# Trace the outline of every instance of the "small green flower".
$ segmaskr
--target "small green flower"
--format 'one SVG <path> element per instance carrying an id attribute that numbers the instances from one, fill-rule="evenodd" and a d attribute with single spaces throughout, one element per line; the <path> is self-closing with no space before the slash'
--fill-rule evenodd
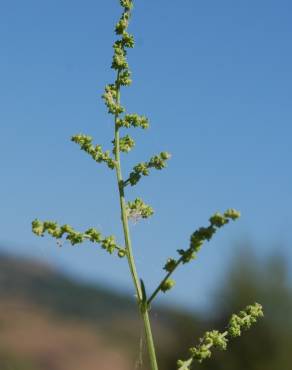
<path id="1" fill-rule="evenodd" d="M 126 11 L 130 11 L 132 9 L 133 5 L 133 1 L 131 0 L 120 0 L 120 3 L 123 8 L 125 8 Z"/>
<path id="2" fill-rule="evenodd" d="M 33 233 L 37 235 L 38 236 L 43 236 L 44 230 L 44 226 L 42 222 L 40 220 L 36 219 L 32 222 L 32 229 Z"/>
<path id="3" fill-rule="evenodd" d="M 211 357 L 211 352 L 209 348 L 205 345 L 204 344 L 197 347 L 190 348 L 190 352 L 193 358 L 194 359 L 198 361 L 200 363 L 204 360 Z"/>
<path id="4" fill-rule="evenodd" d="M 215 213 L 210 219 L 210 220 L 211 225 L 218 227 L 222 227 L 224 225 L 228 223 L 228 221 L 227 217 L 219 213 Z"/>
<path id="5" fill-rule="evenodd" d="M 205 342 L 207 346 L 213 346 L 221 350 L 226 350 L 227 348 L 228 338 L 227 340 L 226 335 L 224 335 L 218 331 L 217 330 L 213 330 L 213 331 L 206 332 L 205 336 L 204 337 L 204 342 Z"/>
<path id="6" fill-rule="evenodd" d="M 234 314 L 232 316 L 229 323 L 228 332 L 231 337 L 237 337 L 241 335 L 242 328 L 243 329 L 249 329 L 252 325 L 252 324 L 256 323 L 259 318 L 263 317 L 263 309 L 261 305 L 257 303 L 253 305 L 247 306 L 245 310 L 241 311 L 238 315 Z"/>
<path id="7" fill-rule="evenodd" d="M 224 214 L 224 216 L 230 219 L 234 220 L 238 219 L 241 215 L 242 214 L 238 211 L 234 209 L 228 209 Z"/>
<path id="8" fill-rule="evenodd" d="M 74 245 L 82 243 L 84 240 L 85 239 L 83 234 L 82 233 L 73 231 L 74 232 L 69 233 L 66 238 L 66 239 L 70 241 L 72 245 Z"/>
<path id="9" fill-rule="evenodd" d="M 175 269 L 177 265 L 177 261 L 175 259 L 171 258 L 169 258 L 166 263 L 164 267 L 164 270 L 168 271 L 166 272 L 171 272 Z"/>
<path id="10" fill-rule="evenodd" d="M 117 121 L 117 125 L 120 127 L 130 128 L 131 127 L 139 127 L 143 129 L 145 129 L 149 128 L 149 123 L 148 119 L 144 116 L 140 116 L 137 114 L 126 114 L 124 118 L 122 119 L 119 118 Z"/>
<path id="11" fill-rule="evenodd" d="M 118 257 L 122 258 L 126 256 L 127 254 L 126 250 L 122 249 L 120 249 L 118 253 Z"/>
<path id="12" fill-rule="evenodd" d="M 191 248 L 190 248 L 186 250 L 182 249 L 177 250 L 177 252 L 181 255 L 182 261 L 183 264 L 187 263 L 196 258 L 196 252 Z"/>
<path id="13" fill-rule="evenodd" d="M 128 218 L 132 220 L 137 221 L 141 218 L 145 218 L 144 219 L 148 218 L 152 216 L 154 212 L 153 208 L 146 204 L 145 204 L 141 198 L 137 198 L 132 202 L 128 202 L 127 205 L 127 214 Z"/>
<path id="14" fill-rule="evenodd" d="M 130 15 L 126 10 L 122 15 L 120 19 L 116 25 L 115 30 L 116 34 L 118 35 L 122 35 L 126 30 L 128 28 Z"/>
<path id="15" fill-rule="evenodd" d="M 88 237 L 91 242 L 100 243 L 102 241 L 102 237 L 101 233 L 94 228 L 91 228 L 86 231 L 85 232 L 86 237 Z"/>
<path id="16" fill-rule="evenodd" d="M 149 162 L 142 162 L 135 166 L 130 174 L 129 178 L 125 183 L 126 186 L 129 183 L 133 186 L 137 184 L 143 175 L 144 176 L 148 176 L 149 174 L 149 170 L 152 168 L 156 168 L 154 169 L 160 170 L 166 167 L 166 161 L 170 158 L 170 154 L 166 152 L 163 152 L 151 158 Z"/>
<path id="17" fill-rule="evenodd" d="M 114 52 L 112 64 L 112 68 L 119 71 L 124 69 L 128 69 L 128 64 L 126 58 L 126 53 L 123 47 L 120 47 L 116 42 L 114 45 Z"/>
<path id="18" fill-rule="evenodd" d="M 123 152 L 127 153 L 133 149 L 135 145 L 135 141 L 128 135 L 126 135 L 126 136 L 119 139 L 119 149 L 122 153 Z M 113 151 L 115 154 L 115 149 L 116 143 L 115 145 L 115 140 L 113 140 L 114 148 L 113 147 Z"/>
<path id="19" fill-rule="evenodd" d="M 148 166 L 156 169 L 160 170 L 166 167 L 166 162 L 171 156 L 170 154 L 166 152 L 163 152 L 151 158 L 148 164 Z"/>
<path id="20" fill-rule="evenodd" d="M 105 250 L 111 254 L 115 251 L 116 247 L 115 237 L 113 235 L 102 240 L 101 245 Z"/>
<path id="21" fill-rule="evenodd" d="M 131 78 L 131 74 L 129 70 L 124 70 L 119 74 L 118 79 L 117 81 L 119 85 L 126 86 L 127 86 L 131 85 L 132 81 Z"/>
<path id="22" fill-rule="evenodd" d="M 117 102 L 117 94 L 116 87 L 114 84 L 110 84 L 105 87 L 105 91 L 102 97 L 104 100 L 106 107 L 107 105 L 108 111 L 108 112 L 114 115 L 116 115 L 120 114 L 124 112 L 124 108 Z"/>
<path id="23" fill-rule="evenodd" d="M 166 292 L 171 289 L 175 286 L 175 282 L 174 280 L 169 278 L 170 279 L 168 279 L 161 285 L 160 290 L 165 293 Z"/>
<path id="24" fill-rule="evenodd" d="M 122 39 L 121 42 L 124 47 L 129 48 L 133 48 L 135 44 L 134 36 L 130 34 L 129 33 L 124 31 L 122 35 Z"/>
<path id="25" fill-rule="evenodd" d="M 115 167 L 115 160 L 110 157 L 110 152 L 108 151 L 103 152 L 102 147 L 99 145 L 94 146 L 92 143 L 92 137 L 80 134 L 72 137 L 71 140 L 79 145 L 81 150 L 85 151 L 87 153 L 98 163 L 105 162 L 110 169 L 114 169 Z"/>

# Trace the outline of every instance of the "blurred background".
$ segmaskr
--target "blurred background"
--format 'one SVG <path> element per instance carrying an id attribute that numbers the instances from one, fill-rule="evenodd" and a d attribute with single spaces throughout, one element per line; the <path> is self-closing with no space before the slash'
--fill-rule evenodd
<path id="1" fill-rule="evenodd" d="M 130 200 L 140 196 L 155 209 L 155 216 L 149 220 L 131 225 L 138 270 L 150 293 L 164 276 L 162 267 L 168 258 L 176 255 L 176 249 L 187 247 L 190 235 L 197 227 L 206 225 L 212 213 L 232 207 L 243 212 L 240 220 L 225 227 L 201 251 L 198 259 L 176 272 L 176 289 L 159 298 L 152 311 L 161 369 L 175 369 L 176 360 L 187 355 L 187 350 L 207 329 L 223 329 L 231 313 L 255 301 L 264 304 L 266 318 L 241 338 L 231 343 L 227 352 L 214 354 L 213 358 L 198 367 L 209 369 L 290 370 L 289 353 L 292 340 L 291 242 L 292 176 L 291 170 L 292 98 L 291 2 L 270 0 L 205 2 L 137 0 L 130 29 L 136 37 L 136 48 L 129 52 L 129 63 L 133 72 L 133 86 L 122 93 L 122 101 L 129 111 L 147 115 L 152 126 L 148 132 L 133 131 L 137 146 L 133 152 L 123 157 L 125 175 L 136 164 L 163 150 L 173 153 L 168 168 L 145 178 L 126 194 Z M 1 132 L 0 161 L 1 174 L 0 197 L 0 370 L 149 369 L 141 325 L 137 316 L 134 295 L 126 262 L 108 255 L 98 247 L 87 244 L 74 248 L 66 243 L 60 248 L 49 238 L 38 239 L 31 234 L 31 222 L 34 218 L 54 220 L 71 225 L 81 231 L 91 226 L 99 229 L 106 235 L 115 234 L 122 244 L 122 237 L 114 172 L 97 165 L 69 141 L 71 136 L 80 132 L 91 136 L 107 150 L 113 135 L 113 125 L 100 98 L 105 85 L 113 81 L 114 75 L 110 68 L 115 24 L 120 14 L 119 0 L 95 1 L 62 0 L 45 2 L 15 0 L 1 3 L 0 22 L 1 55 L 0 64 Z"/>

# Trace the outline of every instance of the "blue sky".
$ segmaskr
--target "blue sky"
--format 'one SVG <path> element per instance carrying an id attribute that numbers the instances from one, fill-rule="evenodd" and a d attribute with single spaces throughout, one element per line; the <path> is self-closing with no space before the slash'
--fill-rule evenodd
<path id="1" fill-rule="evenodd" d="M 259 256 L 284 252 L 291 264 L 292 196 L 291 152 L 292 120 L 292 30 L 291 17 L 292 5 L 290 1 L 195 1 L 137 0 L 130 29 L 136 38 L 136 49 L 129 51 L 129 61 L 133 74 L 133 85 L 122 93 L 123 103 L 130 111 L 148 115 L 152 127 L 148 132 L 132 131 L 138 145 L 133 152 L 123 157 L 125 174 L 136 164 L 163 150 L 173 153 L 168 168 L 145 179 L 127 194 L 130 199 L 140 195 L 155 208 L 156 214 L 151 220 L 131 226 L 138 268 L 151 291 L 163 275 L 161 267 L 167 258 L 176 255 L 175 249 L 187 247 L 190 234 L 198 227 L 205 224 L 212 213 L 232 207 L 242 210 L 241 220 L 226 227 L 202 251 L 197 261 L 177 273 L 177 288 L 161 301 L 202 309 L 209 302 L 239 248 L 250 242 Z M 100 227 L 105 235 L 113 233 L 121 240 L 115 177 L 103 166 L 98 166 L 69 140 L 72 135 L 80 132 L 94 136 L 96 142 L 107 147 L 112 139 L 113 126 L 100 97 L 106 84 L 113 81 L 114 75 L 110 67 L 114 38 L 113 27 L 121 12 L 117 0 L 49 1 L 2 2 L 0 19 L 1 55 L 0 63 L 1 133 L 0 166 L 2 174 L 1 188 L 0 239 L 2 249 L 47 261 L 77 278 L 105 284 L 130 291 L 131 285 L 125 261 L 117 260 L 91 245 L 57 248 L 53 240 L 36 238 L 31 233 L 30 221 L 36 217 L 68 223 L 81 230 L 89 226 Z"/>

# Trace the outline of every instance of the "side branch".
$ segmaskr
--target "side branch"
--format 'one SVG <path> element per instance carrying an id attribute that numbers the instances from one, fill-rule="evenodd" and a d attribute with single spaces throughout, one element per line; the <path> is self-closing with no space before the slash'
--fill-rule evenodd
<path id="1" fill-rule="evenodd" d="M 142 176 L 148 176 L 151 168 L 158 169 L 156 170 L 161 170 L 166 167 L 167 160 L 169 160 L 171 156 L 168 152 L 161 152 L 160 154 L 152 157 L 149 162 L 142 162 L 135 166 L 130 174 L 128 179 L 124 182 L 124 186 L 127 186 L 129 184 L 132 186 L 136 185 L 140 180 Z"/>
<path id="2" fill-rule="evenodd" d="M 228 337 L 232 338 L 239 337 L 241 334 L 242 330 L 246 330 L 256 323 L 259 318 L 263 317 L 263 310 L 261 305 L 257 303 L 253 305 L 247 306 L 244 310 L 240 311 L 238 315 L 233 314 L 229 322 L 227 330 L 221 333 L 216 330 L 206 332 L 204 336 L 200 339 L 200 343 L 196 346 L 189 349 L 191 357 L 185 361 L 181 360 L 178 360 L 177 365 L 177 370 L 190 370 L 192 364 L 195 360 L 200 363 L 204 360 L 211 357 L 211 350 L 213 347 L 222 350 L 226 350 L 228 342 Z"/>
<path id="3" fill-rule="evenodd" d="M 205 241 L 209 241 L 220 228 L 225 225 L 231 220 L 237 220 L 240 216 L 240 212 L 233 209 L 228 209 L 224 214 L 216 213 L 209 219 L 210 223 L 209 227 L 201 227 L 191 235 L 189 248 L 185 250 L 181 249 L 177 251 L 180 255 L 180 258 L 178 259 L 169 258 L 163 269 L 168 272 L 164 278 L 153 293 L 148 300 L 149 305 L 154 299 L 160 291 L 166 292 L 166 291 L 171 289 L 175 284 L 174 280 L 170 279 L 170 277 L 179 265 L 187 263 L 196 258 L 197 254 L 201 248 Z"/>
<path id="4" fill-rule="evenodd" d="M 103 151 L 101 146 L 99 145 L 94 146 L 92 143 L 92 137 L 86 135 L 80 134 L 72 137 L 71 140 L 80 146 L 80 149 L 84 151 L 90 155 L 95 161 L 99 163 L 104 162 L 110 169 L 114 169 L 116 165 L 115 161 L 110 156 L 110 151 Z"/>
<path id="5" fill-rule="evenodd" d="M 55 222 L 51 221 L 47 221 L 43 222 L 37 219 L 32 222 L 32 229 L 33 233 L 39 236 L 43 237 L 46 232 L 54 238 L 58 240 L 62 239 L 63 235 L 72 245 L 82 244 L 85 240 L 91 241 L 93 243 L 97 243 L 101 245 L 101 247 L 111 254 L 115 251 L 117 251 L 120 258 L 126 256 L 126 250 L 118 245 L 115 240 L 115 236 L 103 237 L 101 233 L 94 228 L 91 228 L 82 233 L 75 230 L 69 225 L 66 224 L 61 226 Z"/>

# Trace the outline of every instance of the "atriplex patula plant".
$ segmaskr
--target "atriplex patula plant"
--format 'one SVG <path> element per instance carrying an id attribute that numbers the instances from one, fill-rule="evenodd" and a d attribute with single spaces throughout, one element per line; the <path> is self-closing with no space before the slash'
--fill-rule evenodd
<path id="1" fill-rule="evenodd" d="M 150 126 L 147 117 L 136 114 L 125 113 L 125 109 L 120 103 L 121 88 L 131 84 L 131 74 L 126 57 L 128 48 L 134 48 L 134 37 L 127 32 L 133 6 L 133 0 L 119 0 L 124 12 L 116 25 L 115 31 L 119 38 L 113 45 L 114 54 L 111 68 L 116 71 L 115 82 L 106 86 L 103 98 L 109 112 L 113 117 L 114 123 L 113 156 L 110 151 L 103 151 L 100 145 L 94 145 L 91 137 L 81 134 L 72 137 L 72 141 L 79 145 L 81 149 L 91 156 L 96 162 L 106 164 L 109 169 L 116 171 L 117 188 L 119 195 L 121 215 L 124 237 L 124 245 L 117 244 L 115 236 L 103 236 L 100 231 L 94 228 L 90 228 L 84 232 L 77 231 L 72 227 L 66 224 L 61 226 L 57 222 L 34 220 L 32 224 L 32 231 L 39 236 L 43 236 L 46 232 L 58 240 L 64 237 L 73 245 L 88 241 L 99 244 L 110 254 L 116 253 L 120 258 L 126 258 L 135 288 L 138 308 L 144 323 L 147 347 L 151 366 L 151 370 L 158 370 L 158 366 L 149 315 L 152 303 L 159 293 L 169 291 L 176 283 L 171 277 L 177 268 L 195 259 L 204 242 L 209 241 L 220 228 L 240 217 L 240 213 L 233 209 L 228 209 L 224 214 L 216 213 L 210 218 L 208 226 L 199 228 L 191 236 L 189 246 L 185 249 L 179 249 L 177 257 L 168 259 L 164 266 L 165 276 L 151 295 L 147 295 L 143 280 L 139 278 L 135 264 L 130 236 L 129 219 L 149 218 L 153 213 L 153 209 L 138 198 L 131 202 L 127 202 L 125 198 L 125 192 L 129 187 L 137 185 L 143 176 L 148 176 L 151 169 L 162 170 L 165 166 L 170 157 L 170 153 L 164 152 L 154 156 L 148 161 L 137 164 L 127 178 L 123 180 L 120 153 L 129 153 L 135 145 L 133 138 L 128 135 L 120 137 L 120 131 L 132 127 L 146 129 Z M 261 304 L 256 303 L 247 307 L 238 314 L 232 316 L 225 330 L 221 332 L 216 330 L 208 332 L 199 340 L 199 344 L 189 349 L 190 354 L 188 360 L 177 360 L 177 370 L 189 370 L 195 360 L 200 362 L 211 356 L 211 349 L 216 347 L 223 350 L 227 348 L 228 338 L 240 337 L 242 329 L 247 329 L 263 315 Z"/>

